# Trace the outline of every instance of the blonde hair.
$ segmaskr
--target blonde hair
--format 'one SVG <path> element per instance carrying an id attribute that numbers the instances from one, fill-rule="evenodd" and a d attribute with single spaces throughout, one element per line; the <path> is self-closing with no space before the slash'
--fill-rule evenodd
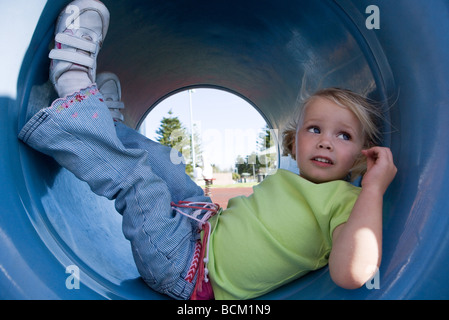
<path id="1" fill-rule="evenodd" d="M 302 105 L 299 116 L 289 123 L 283 132 L 283 155 L 290 155 L 294 160 L 296 157 L 292 150 L 293 144 L 295 143 L 296 133 L 299 125 L 302 125 L 306 108 L 314 99 L 319 97 L 327 99 L 342 107 L 346 108 L 353 112 L 361 123 L 364 137 L 364 143 L 363 148 L 369 148 L 378 144 L 380 140 L 379 122 L 382 117 L 375 103 L 364 97 L 350 90 L 337 88 L 326 88 L 316 92 L 306 99 Z M 366 158 L 361 154 L 356 160 L 350 172 L 350 180 L 353 181 L 359 176 L 364 174 L 366 170 Z"/>

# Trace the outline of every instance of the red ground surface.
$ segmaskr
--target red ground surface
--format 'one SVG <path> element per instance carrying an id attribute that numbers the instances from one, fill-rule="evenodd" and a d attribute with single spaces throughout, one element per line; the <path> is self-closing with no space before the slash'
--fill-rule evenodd
<path id="1" fill-rule="evenodd" d="M 227 203 L 230 198 L 242 195 L 247 196 L 253 193 L 253 191 L 252 187 L 227 188 L 218 188 L 212 187 L 211 190 L 211 195 L 212 201 L 219 204 L 223 209 L 227 208 Z"/>

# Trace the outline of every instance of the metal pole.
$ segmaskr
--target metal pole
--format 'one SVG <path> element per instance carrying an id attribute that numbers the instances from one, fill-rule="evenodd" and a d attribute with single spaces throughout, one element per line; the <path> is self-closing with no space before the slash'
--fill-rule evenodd
<path id="1" fill-rule="evenodd" d="M 193 170 L 195 170 L 196 166 L 195 144 L 194 141 L 193 120 L 192 101 L 192 94 L 194 91 L 195 90 L 191 89 L 189 91 L 189 95 L 190 117 L 191 135 L 191 143 L 192 153 L 191 151 L 192 157 L 192 162 Z"/>

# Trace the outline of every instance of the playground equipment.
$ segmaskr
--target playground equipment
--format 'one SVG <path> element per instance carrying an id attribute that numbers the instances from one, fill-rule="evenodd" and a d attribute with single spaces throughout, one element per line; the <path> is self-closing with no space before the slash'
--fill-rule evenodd
<path id="1" fill-rule="evenodd" d="M 197 87 L 217 88 L 239 95 L 253 105 L 273 128 L 281 128 L 291 116 L 301 92 L 328 86 L 339 86 L 366 93 L 372 98 L 385 102 L 384 145 L 391 146 L 399 172 L 385 196 L 383 261 L 379 273 L 372 283 L 353 291 L 338 288 L 330 279 L 327 268 L 323 268 L 262 297 L 271 299 L 449 299 L 449 213 L 448 185 L 449 177 L 449 80 L 449 3 L 444 0 L 356 0 L 308 0 L 276 1 L 270 0 L 120 1 L 104 0 L 111 12 L 111 24 L 99 58 L 99 71 L 113 71 L 121 80 L 128 124 L 137 128 L 145 116 L 158 102 L 179 91 Z M 0 120 L 0 174 L 2 183 L 0 187 L 0 299 L 167 299 L 146 286 L 139 276 L 133 262 L 129 245 L 121 233 L 121 218 L 110 201 L 95 196 L 86 185 L 48 158 L 20 143 L 17 138 L 18 129 L 25 121 L 27 111 L 46 106 L 54 97 L 48 78 L 48 53 L 53 34 L 55 19 L 69 1 L 49 0 L 45 6 L 21 66 L 15 97 L 0 97 L 2 116 Z M 5 6 L 14 6 L 16 2 L 8 2 Z"/>

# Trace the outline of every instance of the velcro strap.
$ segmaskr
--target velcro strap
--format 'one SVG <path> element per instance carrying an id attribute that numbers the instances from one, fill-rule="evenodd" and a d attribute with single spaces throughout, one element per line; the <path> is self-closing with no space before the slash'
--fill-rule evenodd
<path id="1" fill-rule="evenodd" d="M 50 51 L 49 58 L 51 59 L 64 61 L 77 64 L 88 67 L 89 68 L 93 68 L 95 64 L 95 59 L 79 52 L 70 51 L 65 49 L 53 49 Z"/>
<path id="2" fill-rule="evenodd" d="M 97 46 L 94 42 L 78 37 L 65 33 L 58 33 L 55 37 L 55 41 L 62 44 L 76 48 L 81 50 L 86 51 L 93 53 L 97 52 Z"/>

